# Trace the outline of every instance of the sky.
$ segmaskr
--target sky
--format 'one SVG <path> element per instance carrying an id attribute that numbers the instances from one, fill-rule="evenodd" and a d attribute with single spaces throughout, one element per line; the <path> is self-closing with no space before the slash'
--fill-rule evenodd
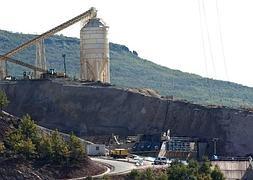
<path id="1" fill-rule="evenodd" d="M 98 16 L 104 20 L 109 27 L 109 38 L 110 42 L 126 45 L 131 50 L 137 51 L 140 57 L 150 60 L 156 63 L 170 68 L 201 75 L 202 76 L 220 80 L 231 81 L 253 87 L 253 60 L 253 10 L 253 0 L 137 0 L 71 0 L 5 0 L 1 0 L 0 23 L 0 29 L 14 32 L 18 32 L 34 34 L 40 34 L 82 13 L 91 7 L 95 7 L 98 11 Z M 72 37 L 79 37 L 80 22 L 58 33 Z"/>

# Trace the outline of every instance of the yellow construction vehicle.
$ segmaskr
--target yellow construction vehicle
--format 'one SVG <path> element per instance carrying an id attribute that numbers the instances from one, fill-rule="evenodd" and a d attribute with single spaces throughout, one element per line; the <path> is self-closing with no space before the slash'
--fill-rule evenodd
<path id="1" fill-rule="evenodd" d="M 114 158 L 125 158 L 129 155 L 129 151 L 126 149 L 115 149 L 110 151 L 110 156 Z"/>

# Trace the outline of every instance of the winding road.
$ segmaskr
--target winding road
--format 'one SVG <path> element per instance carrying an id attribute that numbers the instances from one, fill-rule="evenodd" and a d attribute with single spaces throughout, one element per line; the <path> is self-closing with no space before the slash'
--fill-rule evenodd
<path id="1" fill-rule="evenodd" d="M 93 160 L 106 165 L 110 166 L 111 168 L 110 173 L 109 171 L 108 175 L 116 175 L 123 174 L 131 172 L 131 170 L 138 168 L 132 163 L 119 161 L 107 159 L 97 158 L 90 158 Z"/>
<path id="2" fill-rule="evenodd" d="M 109 159 L 96 157 L 97 158 L 93 157 L 95 158 L 91 158 L 92 160 L 102 164 L 106 165 L 110 170 L 105 173 L 101 175 L 95 176 L 96 177 L 100 177 L 106 174 L 109 175 L 116 175 L 125 174 L 130 172 L 134 169 L 145 169 L 150 168 L 155 169 L 166 168 L 169 166 L 167 165 L 153 165 L 153 163 L 144 159 L 143 164 L 142 166 L 136 166 L 136 160 L 130 159 L 129 160 L 129 161 L 121 159 L 116 159 L 118 160 L 113 159 Z"/>

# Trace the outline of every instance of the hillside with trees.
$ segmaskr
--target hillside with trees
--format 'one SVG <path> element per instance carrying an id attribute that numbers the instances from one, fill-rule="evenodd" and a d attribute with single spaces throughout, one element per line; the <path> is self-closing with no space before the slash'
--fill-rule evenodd
<path id="1" fill-rule="evenodd" d="M 61 179 L 82 177 L 96 175 L 105 172 L 105 167 L 91 161 L 85 153 L 85 146 L 72 132 L 68 139 L 64 139 L 57 130 L 50 133 L 39 129 L 38 127 L 29 115 L 25 115 L 22 119 L 19 119 L 1 110 L 0 115 L 0 179 Z M 7 97 L 3 91 L 0 91 L 0 99 L 1 107 L 5 107 L 8 103 Z"/>
<path id="2" fill-rule="evenodd" d="M 111 82 L 117 86 L 129 87 L 148 88 L 154 89 L 164 96 L 173 96 L 174 99 L 184 99 L 191 102 L 208 105 L 212 104 L 236 107 L 253 107 L 253 89 L 236 83 L 215 80 L 206 78 L 193 74 L 183 72 L 158 65 L 150 61 L 138 57 L 138 52 L 129 50 L 126 46 L 112 43 L 110 43 L 111 71 Z M 63 63 L 62 54 L 66 54 L 67 73 L 73 78 L 79 78 L 79 60 L 80 56 L 79 39 L 66 37 L 61 35 L 57 35 L 45 40 L 46 50 L 46 54 L 48 62 L 48 69 L 52 68 L 59 72 L 59 71 L 63 72 Z M 3 54 L 16 47 L 22 43 L 34 38 L 35 35 L 24 34 L 20 33 L 13 33 L 1 30 L 0 33 L 0 54 Z M 31 46 L 31 47 L 16 55 L 14 58 L 33 64 L 35 61 L 35 46 Z M 22 77 L 24 70 L 30 71 L 19 66 L 8 63 L 8 72 L 18 77 Z"/>

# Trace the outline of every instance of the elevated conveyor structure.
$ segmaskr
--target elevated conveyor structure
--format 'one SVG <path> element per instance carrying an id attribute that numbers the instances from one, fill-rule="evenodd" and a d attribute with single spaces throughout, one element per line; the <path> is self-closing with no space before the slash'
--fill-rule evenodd
<path id="1" fill-rule="evenodd" d="M 44 73 L 48 71 L 46 70 L 41 68 L 30 64 L 24 62 L 20 60 L 15 59 L 10 57 L 5 57 L 7 56 L 0 55 L 0 60 L 1 58 L 5 59 L 6 58 L 8 62 L 10 62 L 21 66 L 26 67 L 35 71 L 41 72 Z"/>
<path id="2" fill-rule="evenodd" d="M 40 42 L 49 37 L 70 26 L 82 20 L 83 21 L 87 21 L 92 18 L 96 17 L 97 13 L 97 10 L 94 8 L 90 8 L 89 10 L 71 19 L 52 29 L 38 36 L 31 40 L 30 40 L 23 44 L 15 48 L 2 56 L 0 56 L 0 79 L 4 79 L 4 78 L 6 75 L 5 65 L 4 61 L 8 61 L 12 63 L 20 65 L 25 67 L 30 68 L 33 66 L 21 61 L 18 61 L 14 59 L 10 59 L 10 57 L 19 52 L 30 46 Z"/>

